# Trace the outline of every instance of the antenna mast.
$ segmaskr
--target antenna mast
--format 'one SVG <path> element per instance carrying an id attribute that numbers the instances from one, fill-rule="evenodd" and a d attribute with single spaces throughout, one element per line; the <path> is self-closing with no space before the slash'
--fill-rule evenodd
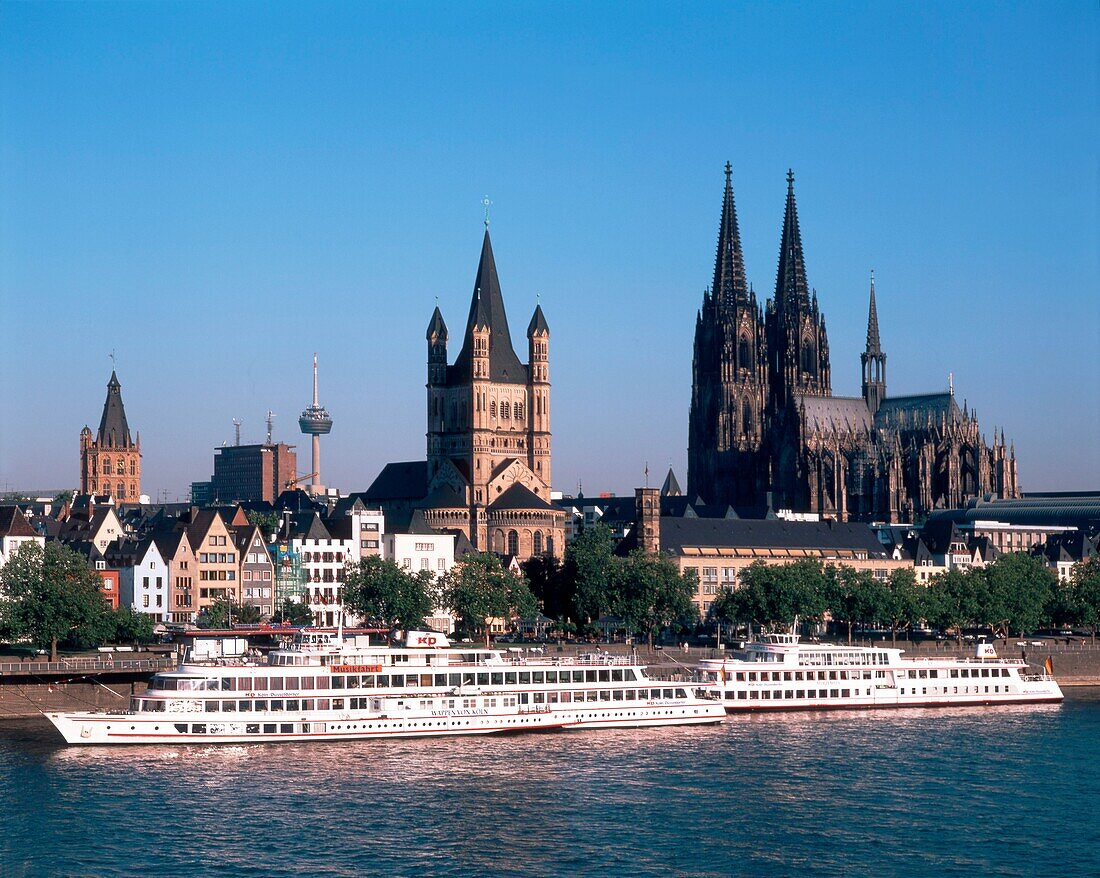
<path id="1" fill-rule="evenodd" d="M 235 429 L 235 445 L 240 447 L 241 441 L 241 429 L 242 421 L 237 418 L 233 418 L 232 422 Z"/>
<path id="2" fill-rule="evenodd" d="M 266 414 L 266 426 L 267 430 L 266 435 L 266 441 L 268 445 L 272 444 L 273 421 L 275 414 L 269 409 Z"/>

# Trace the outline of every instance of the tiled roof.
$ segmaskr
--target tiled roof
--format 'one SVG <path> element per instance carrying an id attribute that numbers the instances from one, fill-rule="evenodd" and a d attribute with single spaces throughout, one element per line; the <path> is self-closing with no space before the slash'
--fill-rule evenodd
<path id="1" fill-rule="evenodd" d="M 427 492 L 427 460 L 423 461 L 397 462 L 387 464 L 364 494 L 367 502 L 376 503 L 399 499 L 418 500 L 424 497 Z"/>

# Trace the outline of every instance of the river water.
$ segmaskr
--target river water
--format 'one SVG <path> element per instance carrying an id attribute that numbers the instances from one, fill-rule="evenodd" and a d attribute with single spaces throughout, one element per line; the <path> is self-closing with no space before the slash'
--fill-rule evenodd
<path id="1" fill-rule="evenodd" d="M 458 876 L 968 876 L 1100 876 L 1100 689 L 1069 689 L 1064 705 L 737 716 L 716 727 L 585 732 L 481 738 L 213 747 L 63 748 L 49 726 L 33 720 L 0 723 L 0 875 L 5 876 Z"/>

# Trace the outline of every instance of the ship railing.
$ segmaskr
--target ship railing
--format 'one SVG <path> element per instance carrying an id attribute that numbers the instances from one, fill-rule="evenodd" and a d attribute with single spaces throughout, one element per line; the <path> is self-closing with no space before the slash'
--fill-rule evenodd
<path id="1" fill-rule="evenodd" d="M 1026 682 L 1051 682 L 1055 681 L 1055 677 L 1045 673 L 1039 673 L 1035 674 L 1020 674 L 1020 680 Z"/>
<path id="2" fill-rule="evenodd" d="M 0 663 L 0 674 L 17 674 L 52 673 L 74 671 L 153 671 L 174 668 L 177 663 L 174 657 L 158 659 L 124 659 L 78 658 L 64 659 L 56 662 L 48 661 L 14 662 Z"/>

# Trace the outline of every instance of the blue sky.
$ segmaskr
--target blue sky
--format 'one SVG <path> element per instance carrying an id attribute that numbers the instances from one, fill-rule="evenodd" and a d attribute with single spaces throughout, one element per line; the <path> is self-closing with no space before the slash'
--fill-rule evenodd
<path id="1" fill-rule="evenodd" d="M 986 436 L 1002 426 L 1015 441 L 1024 490 L 1100 489 L 1100 284 L 1098 186 L 1100 14 L 1095 4 L 674 4 L 6 3 L 0 6 L 0 365 L 7 380 L 0 415 L 0 489 L 75 486 L 81 426 L 97 426 L 114 350 L 130 423 L 142 432 L 145 491 L 183 498 L 190 481 L 209 477 L 214 446 L 231 440 L 236 416 L 245 442 L 262 438 L 264 411 L 276 411 L 275 438 L 297 443 L 304 470 L 309 450 L 294 421 L 310 400 L 310 355 L 320 354 L 321 399 L 336 420 L 323 452 L 325 481 L 348 490 L 365 489 L 385 462 L 424 458 L 426 325 L 437 299 L 455 339 L 463 330 L 480 247 L 483 195 L 492 198 L 492 237 L 514 337 L 520 342 L 539 293 L 551 330 L 555 489 L 624 492 L 672 466 L 684 481 L 694 316 L 712 272 L 725 160 L 730 159 L 749 278 L 762 299 L 773 291 L 787 167 L 794 169 L 808 274 L 828 321 L 835 395 L 857 395 L 869 272 L 874 268 L 890 394 L 943 390 L 952 371 L 957 394 L 976 408 Z"/>

